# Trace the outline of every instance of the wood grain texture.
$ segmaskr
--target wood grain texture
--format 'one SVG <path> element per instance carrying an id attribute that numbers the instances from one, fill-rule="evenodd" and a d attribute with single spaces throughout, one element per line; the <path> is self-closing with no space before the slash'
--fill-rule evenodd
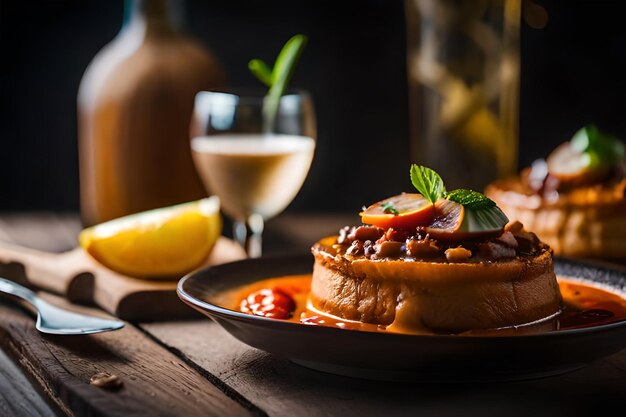
<path id="1" fill-rule="evenodd" d="M 336 376 L 313 371 L 242 344 L 208 319 L 175 322 L 142 324 L 141 328 L 155 341 L 167 347 L 168 352 L 147 340 L 148 336 L 132 326 L 117 333 L 124 336 L 130 328 L 132 334 L 123 340 L 113 339 L 114 333 L 98 335 L 80 343 L 40 337 L 21 311 L 0 302 L 0 345 L 18 357 L 29 357 L 20 361 L 20 366 L 40 380 L 39 385 L 49 387 L 50 396 L 62 404 L 72 404 L 68 412 L 92 410 L 93 414 L 125 411 L 123 415 L 159 415 L 179 411 L 172 405 L 186 388 L 197 402 L 196 393 L 212 381 L 236 399 L 234 412 L 247 411 L 275 416 L 402 416 L 409 415 L 432 416 L 547 416 L 551 417 L 600 415 L 609 406 L 618 411 L 626 408 L 626 351 L 592 364 L 576 372 L 547 379 L 512 383 L 459 385 L 382 383 Z M 318 236 L 335 233 L 341 226 L 359 221 L 351 216 L 283 215 L 267 223 L 267 253 L 287 250 L 302 251 Z M 4 227 L 0 221 L 0 239 L 49 251 L 58 232 L 50 233 L 50 219 L 28 230 L 28 236 L 22 235 L 19 228 Z M 93 371 L 124 371 L 124 387 L 118 392 L 103 392 L 85 384 Z M 142 391 L 140 396 L 149 396 L 150 407 L 140 414 L 136 406 L 137 397 L 129 398 L 127 405 L 119 406 L 117 395 L 128 393 L 130 389 Z M 160 380 L 164 384 L 177 384 L 170 394 L 159 388 L 153 398 L 143 384 Z M 187 404 L 183 415 L 212 415 L 200 406 Z M 83 405 L 94 401 L 101 406 L 97 412 Z M 150 373 L 153 367 L 161 371 L 158 377 Z M 48 239 L 43 244 L 29 239 Z M 229 410 L 221 409 L 225 416 L 232 415 Z M 165 363 L 153 366 L 153 359 Z M 28 216 L 18 217 L 28 224 Z M 65 402 L 58 396 L 65 391 Z M 19 352 L 32 352 L 28 356 Z"/>
<path id="2" fill-rule="evenodd" d="M 32 386 L 25 376 L 13 361 L 0 349 L 0 417 L 53 417 L 57 415 L 50 406 L 44 400 L 39 393 L 33 390 Z"/>
<path id="3" fill-rule="evenodd" d="M 0 273 L 6 278 L 14 280 L 28 286 L 63 295 L 71 301 L 81 303 L 93 303 L 95 279 L 91 262 L 80 248 L 60 253 L 41 251 L 0 241 Z"/>
<path id="4" fill-rule="evenodd" d="M 114 416 L 245 416 L 263 413 L 233 391 L 222 391 L 193 369 L 171 353 L 156 344 L 148 337 L 132 325 L 128 325 L 122 330 L 92 335 L 72 336 L 60 336 L 42 335 L 35 329 L 33 318 L 4 299 L 0 301 L 0 344 L 38 384 L 45 394 L 67 415 Z M 118 390 L 106 390 L 89 384 L 90 377 L 99 372 L 107 372 L 120 376 L 124 385 Z M 103 315 L 92 309 L 80 308 L 79 311 Z M 56 298 L 52 300 L 57 304 L 64 304 Z"/>
<path id="5" fill-rule="evenodd" d="M 32 287 L 63 295 L 71 301 L 80 303 L 95 304 L 106 311 L 120 318 L 131 321 L 168 320 L 193 317 L 198 314 L 180 301 L 176 294 L 177 280 L 153 280 L 137 279 L 117 273 L 97 263 L 80 248 L 60 253 L 46 252 L 0 242 L 0 275 Z M 210 265 L 234 261 L 245 257 L 245 253 L 241 247 L 231 240 L 221 236 L 204 265 Z"/>
<path id="6" fill-rule="evenodd" d="M 404 416 L 409 415 L 432 416 L 455 416 L 459 415 L 483 417 L 487 415 L 527 416 L 563 416 L 594 415 L 608 404 L 623 409 L 626 405 L 626 350 L 572 373 L 550 378 L 520 382 L 469 384 L 419 384 L 378 382 L 331 375 L 307 369 L 283 359 L 249 347 L 234 339 L 218 325 L 208 320 L 190 322 L 142 324 L 142 328 L 175 351 L 185 356 L 190 363 L 216 376 L 272 416 L 291 416 L 296 409 L 299 416 Z"/>

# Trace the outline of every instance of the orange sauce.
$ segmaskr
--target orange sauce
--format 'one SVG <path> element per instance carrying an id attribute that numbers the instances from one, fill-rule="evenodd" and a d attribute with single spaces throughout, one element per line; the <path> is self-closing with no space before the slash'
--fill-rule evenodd
<path id="1" fill-rule="evenodd" d="M 458 334 L 467 336 L 535 334 L 550 331 L 558 331 L 602 325 L 626 320 L 626 299 L 618 294 L 583 282 L 559 276 L 558 281 L 563 300 L 563 307 L 560 313 L 554 317 L 542 321 L 524 325 L 504 328 L 466 331 Z M 374 332 L 386 332 L 387 326 L 346 320 L 325 314 L 312 308 L 307 302 L 311 284 L 311 274 L 269 278 L 223 293 L 209 300 L 213 303 L 235 311 L 241 311 L 241 304 L 250 294 L 263 289 L 279 288 L 293 298 L 296 308 L 288 321 L 310 325 L 316 325 Z M 433 331 L 431 334 L 450 334 Z M 425 334 L 421 330 L 419 334 Z"/>

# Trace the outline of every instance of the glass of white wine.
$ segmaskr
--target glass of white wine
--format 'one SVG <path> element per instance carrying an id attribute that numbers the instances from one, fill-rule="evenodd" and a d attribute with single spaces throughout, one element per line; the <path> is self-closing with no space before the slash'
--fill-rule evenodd
<path id="1" fill-rule="evenodd" d="M 270 130 L 264 115 L 268 98 L 261 92 L 255 94 L 236 92 L 204 91 L 196 94 L 191 132 L 191 146 L 194 163 L 209 194 L 216 195 L 220 198 L 222 210 L 233 220 L 233 236 L 246 250 L 249 257 L 259 257 L 262 253 L 262 234 L 265 221 L 281 213 L 291 202 L 298 193 L 306 178 L 313 159 L 316 140 L 316 121 L 313 103 L 309 94 L 303 91 L 288 92 L 280 97 Z"/>

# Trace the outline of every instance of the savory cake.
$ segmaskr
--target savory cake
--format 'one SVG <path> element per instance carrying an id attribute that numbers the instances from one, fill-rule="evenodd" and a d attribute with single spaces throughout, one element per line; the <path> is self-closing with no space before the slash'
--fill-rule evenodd
<path id="1" fill-rule="evenodd" d="M 554 316 L 561 309 L 561 298 L 553 267 L 551 249 L 519 222 L 509 223 L 507 218 L 492 200 L 477 192 L 466 190 L 446 192 L 440 177 L 430 169 L 412 165 L 411 178 L 420 194 L 403 193 L 374 204 L 361 212 L 362 225 L 343 228 L 338 235 L 324 238 L 313 246 L 314 264 L 309 302 L 310 308 L 344 319 L 386 326 L 389 331 L 417 332 L 421 329 L 458 331 L 516 326 L 538 321 Z"/>
<path id="2" fill-rule="evenodd" d="M 486 188 L 485 194 L 496 202 L 509 218 L 518 220 L 534 232 L 553 249 L 555 254 L 574 257 L 601 259 L 609 261 L 626 262 L 626 178 L 626 168 L 624 162 L 624 145 L 616 139 L 601 132 L 592 125 L 579 130 L 571 140 L 560 145 L 545 159 L 536 160 L 531 166 L 524 169 L 518 176 L 494 182 Z"/>

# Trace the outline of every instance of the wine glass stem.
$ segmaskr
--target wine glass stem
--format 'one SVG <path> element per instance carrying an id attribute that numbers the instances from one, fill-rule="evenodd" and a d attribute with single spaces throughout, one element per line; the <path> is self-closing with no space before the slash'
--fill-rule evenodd
<path id="1" fill-rule="evenodd" d="M 262 235 L 264 227 L 264 219 L 258 214 L 252 214 L 244 221 L 238 220 L 234 222 L 234 236 L 237 242 L 243 246 L 249 258 L 256 258 L 262 256 Z"/>

